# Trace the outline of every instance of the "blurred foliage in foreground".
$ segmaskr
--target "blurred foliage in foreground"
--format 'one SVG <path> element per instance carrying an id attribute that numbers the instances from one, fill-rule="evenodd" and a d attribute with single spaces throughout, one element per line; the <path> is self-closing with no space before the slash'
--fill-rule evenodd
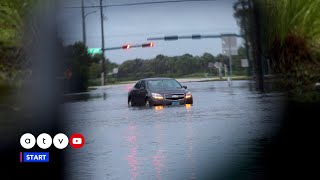
<path id="1" fill-rule="evenodd" d="M 260 28 L 259 38 L 261 43 L 262 52 L 261 56 L 271 60 L 272 72 L 280 78 L 275 83 L 280 88 L 288 92 L 290 97 L 300 101 L 320 101 L 320 94 L 315 85 L 320 80 L 320 0 L 314 0 L 237 0 L 236 5 L 243 8 L 235 8 L 235 15 L 243 32 L 250 34 L 257 32 L 256 29 Z M 246 39 L 250 44 L 254 44 L 255 38 L 249 35 Z M 254 13 L 257 8 L 258 15 Z M 256 17 L 258 21 L 254 21 Z"/>
<path id="2" fill-rule="evenodd" d="M 0 94 L 7 91 L 9 87 L 13 88 L 20 87 L 24 77 L 31 73 L 24 68 L 29 66 L 30 62 L 27 57 L 25 48 L 28 44 L 22 44 L 22 40 L 25 31 L 32 31 L 33 25 L 27 26 L 26 25 L 25 17 L 32 14 L 31 8 L 36 0 L 1 0 L 0 5 Z"/>
<path id="3" fill-rule="evenodd" d="M 42 1 L 38 0 L 1 0 L 0 3 L 0 98 L 3 96 L 8 95 L 15 90 L 20 90 L 26 80 L 32 73 L 31 66 L 32 68 L 32 63 L 30 55 L 30 49 L 36 45 L 38 38 L 39 19 L 37 13 L 37 8 L 41 8 Z M 76 42 L 75 44 L 62 48 L 62 42 L 61 45 L 61 49 L 64 49 L 65 60 L 65 66 L 59 77 L 56 78 L 64 80 L 65 92 L 75 92 L 86 91 L 88 86 L 89 73 L 89 69 L 92 64 L 96 65 L 100 63 L 103 57 L 100 55 L 92 56 L 87 53 L 87 48 L 82 42 Z M 71 77 L 67 78 L 64 76 L 68 76 L 68 71 L 70 76 Z"/>

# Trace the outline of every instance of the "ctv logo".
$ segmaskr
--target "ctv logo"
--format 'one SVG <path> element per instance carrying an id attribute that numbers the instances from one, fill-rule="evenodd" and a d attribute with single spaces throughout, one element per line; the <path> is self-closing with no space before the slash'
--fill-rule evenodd
<path id="1" fill-rule="evenodd" d="M 49 134 L 45 133 L 40 134 L 37 138 L 37 139 L 30 133 L 25 133 L 25 134 L 21 136 L 20 141 L 21 146 L 26 149 L 30 149 L 34 147 L 36 143 L 41 149 L 47 149 L 53 144 L 56 148 L 61 149 L 67 148 L 68 144 L 69 144 L 74 148 L 81 148 L 84 146 L 85 140 L 84 136 L 82 134 L 78 133 L 71 135 L 69 139 L 65 134 L 61 133 L 55 135 L 53 140 Z"/>

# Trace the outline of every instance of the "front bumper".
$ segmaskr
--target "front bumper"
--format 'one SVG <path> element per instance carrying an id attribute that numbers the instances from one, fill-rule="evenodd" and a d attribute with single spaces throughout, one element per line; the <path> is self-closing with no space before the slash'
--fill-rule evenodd
<path id="1" fill-rule="evenodd" d="M 192 97 L 187 99 L 185 98 L 177 100 L 172 100 L 168 99 L 158 100 L 154 98 L 151 98 L 149 102 L 150 102 L 150 105 L 155 105 L 153 106 L 161 105 L 165 106 L 170 105 L 177 105 L 192 104 L 193 102 L 193 101 Z"/>

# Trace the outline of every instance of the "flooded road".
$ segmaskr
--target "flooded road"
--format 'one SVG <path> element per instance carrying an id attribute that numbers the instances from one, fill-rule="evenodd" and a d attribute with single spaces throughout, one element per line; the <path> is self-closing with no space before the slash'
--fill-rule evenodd
<path id="1" fill-rule="evenodd" d="M 263 149 L 263 145 L 271 141 L 279 128 L 278 116 L 281 111 L 281 101 L 282 97 L 278 94 L 260 94 L 250 89 L 255 86 L 249 81 L 233 81 L 233 87 L 229 88 L 225 81 L 195 82 L 184 83 L 193 94 L 194 106 L 181 106 L 145 108 L 127 107 L 127 93 L 133 84 L 116 85 L 91 91 L 83 94 L 67 96 L 68 102 L 64 104 L 63 108 L 67 112 L 66 125 L 70 134 L 78 132 L 83 134 L 86 139 L 86 145 L 81 149 L 75 149 L 67 148 L 66 177 L 72 179 L 184 179 L 254 179 L 264 174 L 264 169 L 258 162 Z"/>

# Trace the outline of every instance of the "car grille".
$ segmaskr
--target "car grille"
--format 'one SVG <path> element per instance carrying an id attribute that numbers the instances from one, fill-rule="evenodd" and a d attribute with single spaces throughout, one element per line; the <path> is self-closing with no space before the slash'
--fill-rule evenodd
<path id="1" fill-rule="evenodd" d="M 172 100 L 177 100 L 184 99 L 185 95 L 183 94 L 166 94 L 164 95 L 165 99 Z"/>

